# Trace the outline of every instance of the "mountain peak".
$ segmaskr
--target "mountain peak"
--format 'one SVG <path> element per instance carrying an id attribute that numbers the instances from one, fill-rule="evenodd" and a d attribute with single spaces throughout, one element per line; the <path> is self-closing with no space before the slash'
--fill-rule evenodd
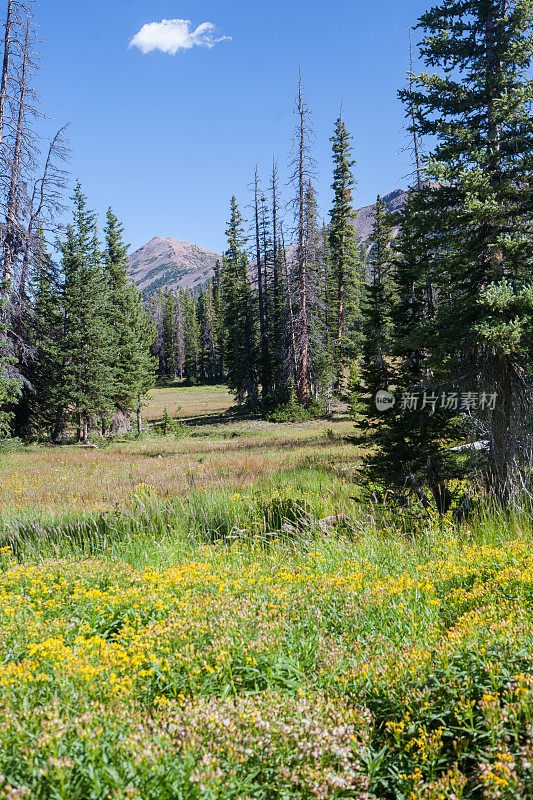
<path id="1" fill-rule="evenodd" d="M 212 278 L 216 262 L 222 260 L 220 255 L 200 246 L 171 237 L 157 235 L 129 256 L 131 275 L 145 298 L 162 289 L 168 288 L 178 292 L 181 288 L 197 291 Z M 372 231 L 375 209 L 375 204 L 358 209 L 354 226 L 358 236 L 363 243 L 367 241 Z M 405 204 L 408 194 L 400 188 L 382 197 L 389 211 L 394 212 L 401 210 Z"/>
<path id="2" fill-rule="evenodd" d="M 161 288 L 169 288 L 175 291 L 188 288 L 194 291 L 205 285 L 212 275 L 216 261 L 220 259 L 220 255 L 202 247 L 170 237 L 154 236 L 147 244 L 137 250 L 129 256 L 130 270 L 135 283 L 145 297 L 155 293 Z"/>

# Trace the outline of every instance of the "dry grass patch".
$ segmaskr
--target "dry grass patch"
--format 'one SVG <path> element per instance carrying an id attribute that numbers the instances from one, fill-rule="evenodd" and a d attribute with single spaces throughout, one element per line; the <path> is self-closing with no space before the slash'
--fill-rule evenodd
<path id="1" fill-rule="evenodd" d="M 185 437 L 149 437 L 139 441 L 133 440 L 87 451 L 76 447 L 42 447 L 5 455 L 0 466 L 0 513 L 39 511 L 86 510 L 94 511 L 110 509 L 127 501 L 132 494 L 145 487 L 159 495 L 182 495 L 200 488 L 242 487 L 255 482 L 262 477 L 303 463 L 353 460 L 356 449 L 342 438 L 352 428 L 348 423 L 314 422 L 299 426 L 242 421 L 203 427 L 192 427 Z"/>
<path id="2" fill-rule="evenodd" d="M 157 388 L 151 391 L 149 403 L 145 410 L 145 417 L 151 422 L 162 419 L 165 407 L 171 416 L 183 418 L 218 415 L 225 414 L 234 404 L 234 397 L 225 386 L 191 387 L 185 387 L 177 385 Z"/>

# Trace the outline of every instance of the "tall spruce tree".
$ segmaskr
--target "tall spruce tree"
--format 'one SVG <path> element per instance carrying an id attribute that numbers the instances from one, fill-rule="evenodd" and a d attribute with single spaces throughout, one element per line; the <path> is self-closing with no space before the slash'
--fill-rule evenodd
<path id="1" fill-rule="evenodd" d="M 311 113 L 304 97 L 301 71 L 300 70 L 295 112 L 298 119 L 293 141 L 292 171 L 291 178 L 295 196 L 292 203 L 294 212 L 296 249 L 294 256 L 287 265 L 287 284 L 290 308 L 291 347 L 293 356 L 294 380 L 298 400 L 301 405 L 307 405 L 309 398 L 310 378 L 309 357 L 310 334 L 308 309 L 309 297 L 308 283 L 309 273 L 309 257 L 308 242 L 306 238 L 306 209 L 308 205 L 308 187 L 315 175 L 315 162 L 311 154 L 311 142 L 313 135 L 311 124 Z"/>
<path id="2" fill-rule="evenodd" d="M 218 259 L 215 264 L 214 273 L 212 284 L 214 326 L 215 348 L 215 354 L 216 364 L 215 377 L 217 381 L 222 381 L 224 376 L 223 357 L 223 341 L 224 337 L 223 328 L 222 287 L 222 267 Z"/>
<path id="3" fill-rule="evenodd" d="M 66 238 L 61 244 L 62 256 L 62 266 L 65 278 L 63 299 L 65 319 L 65 335 L 62 341 L 62 351 L 65 365 L 64 382 L 66 406 L 70 409 L 80 438 L 86 442 L 91 424 L 100 424 L 108 415 L 112 407 L 113 395 L 112 342 L 109 326 L 108 284 L 99 243 L 95 215 L 87 209 L 87 200 L 78 182 L 74 197 L 74 222 L 68 227 Z"/>
<path id="4" fill-rule="evenodd" d="M 326 268 L 327 254 L 323 228 L 320 227 L 318 217 L 318 205 L 315 190 L 310 180 L 306 188 L 305 217 L 305 237 L 307 245 L 307 276 L 306 283 L 308 298 L 307 306 L 309 341 L 308 365 L 310 388 L 313 392 L 315 402 L 320 402 L 329 390 L 333 376 L 331 353 L 328 348 L 328 339 L 325 325 L 326 321 L 323 292 L 323 278 Z"/>
<path id="5" fill-rule="evenodd" d="M 183 321 L 185 356 L 184 364 L 185 368 L 185 379 L 191 385 L 197 384 L 199 377 L 199 329 L 197 313 L 197 301 L 193 296 L 191 290 L 187 289 L 180 292 L 180 303 Z"/>
<path id="6" fill-rule="evenodd" d="M 289 353 L 290 348 L 289 324 L 287 307 L 288 293 L 285 265 L 285 254 L 280 233 L 278 171 L 277 162 L 273 160 L 270 188 L 271 199 L 272 282 L 270 324 L 270 337 L 272 368 L 273 397 L 276 404 L 286 404 L 290 398 L 290 382 L 291 374 Z"/>
<path id="7" fill-rule="evenodd" d="M 493 492 L 503 503 L 530 478 L 532 396 L 530 363 L 533 329 L 533 240 L 531 235 L 533 122 L 531 107 L 533 81 L 527 76 L 533 53 L 533 3 L 529 0 L 471 0 L 460 3 L 444 0 L 425 14 L 419 24 L 425 36 L 420 49 L 427 66 L 440 71 L 418 77 L 416 95 L 417 121 L 422 135 L 435 136 L 437 143 L 428 164 L 428 177 L 434 182 L 425 208 L 431 233 L 443 229 L 449 237 L 436 271 L 436 289 L 440 299 L 427 346 L 431 353 L 434 372 L 461 391 L 477 391 L 481 397 L 497 395 L 495 408 L 477 409 L 478 434 L 487 438 L 489 447 L 487 479 Z M 409 97 L 405 91 L 402 95 L 409 106 Z"/>
<path id="8" fill-rule="evenodd" d="M 162 359 L 163 373 L 168 379 L 175 380 L 177 369 L 177 362 L 176 321 L 176 299 L 171 290 L 167 287 L 164 292 L 162 300 L 163 305 L 162 320 Z"/>
<path id="9" fill-rule="evenodd" d="M 425 207 L 430 186 L 411 192 L 400 218 L 401 225 L 394 261 L 394 302 L 391 309 L 391 359 L 383 371 L 371 372 L 365 367 L 365 384 L 371 384 L 361 405 L 365 424 L 378 422 L 377 427 L 367 428 L 364 437 L 376 447 L 367 460 L 367 473 L 370 479 L 386 488 L 390 496 L 405 505 L 413 495 L 426 509 L 433 505 L 442 514 L 448 510 L 453 500 L 448 484 L 451 479 L 465 477 L 465 466 L 449 448 L 463 433 L 464 418 L 458 417 L 442 402 L 443 388 L 437 390 L 434 384 L 435 374 L 427 347 L 428 333 L 434 320 L 434 308 L 427 290 L 431 269 L 436 265 L 440 238 L 433 243 L 426 225 Z M 395 387 L 396 401 L 394 408 L 378 413 L 374 398 L 367 393 L 391 387 Z M 373 384 L 374 378 L 388 381 L 386 385 Z"/>
<path id="10" fill-rule="evenodd" d="M 60 442 L 67 420 L 64 386 L 65 356 L 62 344 L 65 332 L 65 320 L 63 304 L 63 287 L 60 272 L 46 248 L 42 232 L 40 236 L 39 258 L 36 267 L 35 293 L 33 303 L 33 312 L 30 318 L 30 345 L 34 355 L 30 363 L 28 378 L 30 386 L 25 389 L 31 432 L 41 438 L 44 432 L 53 442 Z"/>
<path id="11" fill-rule="evenodd" d="M 265 275 L 267 267 L 266 259 L 267 255 L 261 246 L 261 208 L 264 198 L 259 196 L 259 180 L 258 169 L 256 165 L 254 176 L 254 198 L 255 250 L 257 281 L 258 313 L 259 329 L 260 361 L 259 365 L 261 386 L 261 395 L 263 403 L 268 402 L 270 395 L 270 365 L 268 332 L 266 286 Z"/>
<path id="12" fill-rule="evenodd" d="M 354 327 L 350 323 L 350 317 L 354 315 L 355 309 L 358 256 L 357 240 L 354 225 L 356 214 L 353 208 L 352 200 L 355 183 L 352 171 L 355 162 L 352 156 L 351 137 L 340 114 L 335 124 L 334 136 L 331 138 L 334 164 L 333 181 L 334 200 L 330 214 L 331 220 L 329 235 L 331 278 L 333 286 L 332 299 L 334 303 L 333 324 L 334 357 L 337 391 L 343 391 L 343 370 L 350 357 L 355 355 Z"/>
<path id="13" fill-rule="evenodd" d="M 198 376 L 201 383 L 211 384 L 216 380 L 218 367 L 216 344 L 215 319 L 213 296 L 213 282 L 209 281 L 205 289 L 201 291 L 196 303 L 196 310 L 198 345 Z"/>
<path id="14" fill-rule="evenodd" d="M 243 221 L 234 195 L 231 200 L 231 214 L 226 233 L 228 240 L 228 247 L 223 260 L 223 308 L 225 339 L 224 344 L 224 355 L 228 386 L 235 393 L 240 404 L 248 403 L 252 407 L 256 407 L 258 402 L 257 341 L 253 298 L 248 273 L 248 261 L 246 253 Z"/>
<path id="15" fill-rule="evenodd" d="M 366 394 L 370 396 L 370 401 L 367 407 L 371 417 L 375 413 L 374 397 L 378 391 L 389 389 L 390 369 L 389 365 L 391 338 L 391 322 L 393 295 L 392 279 L 391 275 L 393 258 L 392 245 L 393 224 L 388 210 L 380 195 L 378 196 L 375 208 L 373 227 L 369 242 L 370 246 L 368 260 L 370 271 L 370 281 L 364 288 L 365 293 L 362 312 L 364 344 L 361 376 Z"/>
<path id="16" fill-rule="evenodd" d="M 451 502 L 447 480 L 462 468 L 450 450 L 451 440 L 461 432 L 486 441 L 485 473 L 489 490 L 504 504 L 530 480 L 532 396 L 531 367 L 533 304 L 533 245 L 531 231 L 533 120 L 531 114 L 532 82 L 527 75 L 533 52 L 533 2 L 493 0 L 455 2 L 444 0 L 422 16 L 419 27 L 425 33 L 420 52 L 428 68 L 438 70 L 415 78 L 409 89 L 401 92 L 416 133 L 434 137 L 435 147 L 425 166 L 427 182 L 412 193 L 404 215 L 397 279 L 399 302 L 404 322 L 397 327 L 395 349 L 401 365 L 395 383 L 410 397 L 424 393 L 425 401 L 410 413 L 395 409 L 384 424 L 374 465 L 404 478 L 421 497 L 424 485 L 430 488 L 441 511 Z M 426 398 L 438 398 L 436 406 Z"/>
<path id="17" fill-rule="evenodd" d="M 143 397 L 151 386 L 151 376 L 154 372 L 153 360 L 150 353 L 151 344 L 149 331 L 140 293 L 132 283 L 129 272 L 128 247 L 123 240 L 123 227 L 110 207 L 107 213 L 104 259 L 108 285 L 108 300 L 107 315 L 111 336 L 111 364 L 113 371 L 113 385 L 112 398 L 116 414 L 112 429 L 117 432 L 122 432 L 125 417 L 134 412 L 138 414 L 143 402 Z"/>

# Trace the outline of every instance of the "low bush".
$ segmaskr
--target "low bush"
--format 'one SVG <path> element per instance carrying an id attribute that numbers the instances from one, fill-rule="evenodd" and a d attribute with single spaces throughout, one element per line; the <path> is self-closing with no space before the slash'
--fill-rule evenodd
<path id="1" fill-rule="evenodd" d="M 266 411 L 264 416 L 268 421 L 278 423 L 285 423 L 304 422 L 322 418 L 326 416 L 323 408 L 316 404 L 310 404 L 307 406 L 303 406 L 297 403 L 289 403 L 285 405 L 278 406 Z"/>

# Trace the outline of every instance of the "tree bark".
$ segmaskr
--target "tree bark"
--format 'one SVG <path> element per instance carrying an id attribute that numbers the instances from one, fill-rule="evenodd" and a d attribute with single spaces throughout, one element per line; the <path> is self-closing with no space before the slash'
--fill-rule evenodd
<path id="1" fill-rule="evenodd" d="M 305 154 L 305 112 L 302 93 L 302 78 L 300 72 L 299 81 L 297 110 L 299 117 L 298 175 L 298 232 L 297 255 L 298 291 L 299 299 L 297 381 L 297 390 L 298 400 L 301 405 L 306 405 L 308 400 L 308 329 L 307 306 L 307 265 L 305 227 L 305 168 L 304 164 Z"/>
<path id="2" fill-rule="evenodd" d="M 143 433 L 142 410 L 141 399 L 139 395 L 138 400 L 136 415 L 137 421 L 137 430 L 139 437 Z"/>
<path id="3" fill-rule="evenodd" d="M 261 263 L 260 231 L 259 218 L 258 176 L 257 166 L 255 172 L 254 190 L 255 212 L 256 251 L 259 311 L 260 335 L 262 397 L 264 401 L 269 394 L 267 362 L 268 358 L 266 335 L 265 315 L 263 291 L 263 283 Z"/>
<path id="4" fill-rule="evenodd" d="M 28 17 L 26 25 L 19 98 L 17 125 L 9 191 L 7 203 L 6 228 L 4 239 L 3 258 L 3 270 L 2 283 L 5 300 L 8 292 L 13 273 L 16 245 L 16 233 L 17 221 L 16 217 L 18 193 L 20 176 L 20 166 L 23 137 L 24 116 L 26 108 L 27 80 L 27 73 L 29 60 L 30 32 L 30 22 Z"/>

